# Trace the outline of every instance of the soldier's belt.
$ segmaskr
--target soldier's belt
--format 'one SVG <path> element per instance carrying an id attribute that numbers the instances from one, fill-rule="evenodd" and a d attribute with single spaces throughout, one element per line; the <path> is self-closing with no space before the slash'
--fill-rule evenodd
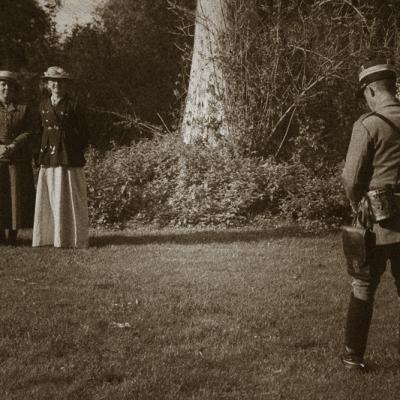
<path id="1" fill-rule="evenodd" d="M 371 190 L 366 193 L 369 203 L 374 222 L 379 222 L 387 220 L 393 217 L 399 213 L 400 209 L 400 189 L 398 194 L 396 189 L 395 191 L 395 186 L 391 185 L 387 185 L 380 188 L 378 188 Z"/>

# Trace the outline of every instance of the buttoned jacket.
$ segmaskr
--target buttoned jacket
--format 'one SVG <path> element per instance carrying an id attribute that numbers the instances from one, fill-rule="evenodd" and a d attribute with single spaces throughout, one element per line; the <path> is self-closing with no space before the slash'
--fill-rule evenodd
<path id="1" fill-rule="evenodd" d="M 42 137 L 39 158 L 40 165 L 54 167 L 59 166 L 82 167 L 85 165 L 85 161 L 84 152 L 88 143 L 88 130 L 85 115 L 82 109 L 77 101 L 66 96 L 57 105 L 53 105 L 49 97 L 46 97 L 40 104 L 41 125 Z"/>
<path id="2" fill-rule="evenodd" d="M 8 161 L 12 162 L 27 161 L 32 159 L 32 149 L 35 136 L 38 134 L 38 119 L 32 109 L 26 105 L 12 103 L 6 106 L 0 103 L 0 144 L 6 145 L 15 144 L 16 148 L 12 155 L 10 156 Z"/>
<path id="3" fill-rule="evenodd" d="M 355 209 L 358 203 L 368 190 L 381 188 L 387 185 L 400 185 L 400 103 L 395 100 L 386 100 L 378 105 L 375 111 L 391 121 L 395 127 L 380 118 L 373 112 L 362 115 L 354 124 L 342 177 L 347 196 Z M 376 243 L 380 245 L 400 242 L 400 214 L 390 220 L 374 224 L 373 229 L 376 234 Z"/>

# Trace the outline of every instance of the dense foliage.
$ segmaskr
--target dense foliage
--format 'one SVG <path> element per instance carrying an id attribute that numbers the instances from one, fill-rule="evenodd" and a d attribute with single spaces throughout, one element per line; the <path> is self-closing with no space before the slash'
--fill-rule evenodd
<path id="1" fill-rule="evenodd" d="M 133 221 L 143 223 L 151 222 L 160 225 L 176 225 L 180 226 L 209 225 L 236 226 L 251 223 L 268 224 L 272 222 L 297 222 L 309 228 L 332 226 L 341 222 L 348 211 L 340 183 L 340 173 L 314 173 L 299 162 L 277 163 L 272 157 L 266 160 L 244 156 L 228 142 L 212 148 L 205 144 L 184 145 L 172 134 L 160 139 L 142 141 L 131 146 L 119 147 L 102 153 L 92 148 L 87 159 L 90 211 L 94 225 L 125 226 Z"/>
<path id="2" fill-rule="evenodd" d="M 228 29 L 222 38 L 223 44 L 220 54 L 215 54 L 223 69 L 227 85 L 226 107 L 232 135 L 214 148 L 201 143 L 193 146 L 181 146 L 179 138 L 172 135 L 160 140 L 138 143 L 129 148 L 111 150 L 104 155 L 92 153 L 91 164 L 103 168 L 96 160 L 105 160 L 103 174 L 96 169 L 95 178 L 91 180 L 91 201 L 95 223 L 125 223 L 132 219 L 184 225 L 210 224 L 237 225 L 252 222 L 281 220 L 292 221 L 311 227 L 339 225 L 349 213 L 340 179 L 342 165 L 353 121 L 363 110 L 363 106 L 355 96 L 358 65 L 368 56 L 382 54 L 397 62 L 399 11 L 392 2 L 358 1 L 273 1 L 265 2 L 234 0 Z M 184 54 L 183 59 L 190 60 L 190 54 Z"/>
<path id="3" fill-rule="evenodd" d="M 52 56 L 52 50 L 57 38 L 55 34 L 53 25 L 49 13 L 39 6 L 36 0 L 2 0 L 0 3 L 0 62 L 1 68 L 5 68 L 22 69 L 28 71 L 41 71 L 45 64 Z"/>
<path id="4" fill-rule="evenodd" d="M 97 11 L 97 20 L 92 24 L 81 27 L 77 25 L 64 44 L 63 51 L 68 67 L 75 72 L 80 83 L 80 91 L 88 95 L 87 102 L 99 115 L 104 114 L 106 122 L 96 128 L 102 137 L 106 132 L 108 138 L 123 144 L 128 144 L 134 139 L 151 136 L 148 130 L 133 121 L 142 121 L 159 125 L 166 124 L 173 129 L 179 110 L 176 89 L 181 84 L 182 78 L 181 46 L 186 46 L 190 38 L 177 36 L 177 28 L 180 24 L 180 17 L 169 6 L 166 0 L 107 0 Z"/>
<path id="5" fill-rule="evenodd" d="M 229 29 L 225 34 L 225 48 L 218 57 L 224 69 L 228 86 L 227 107 L 233 130 L 241 147 L 248 151 L 263 156 L 273 155 L 280 159 L 289 160 L 295 155 L 305 163 L 316 163 L 319 170 L 321 164 L 333 166 L 342 159 L 346 149 L 353 121 L 363 110 L 356 97 L 357 73 L 360 63 L 370 56 L 385 55 L 395 62 L 400 44 L 399 27 L 400 11 L 393 1 L 297 1 L 283 2 L 279 1 L 259 2 L 256 6 L 253 1 L 234 0 L 232 10 L 232 22 Z"/>
<path id="6" fill-rule="evenodd" d="M 279 220 L 295 221 L 311 227 L 339 224 L 347 215 L 348 209 L 340 182 L 340 173 L 353 121 L 364 109 L 355 96 L 358 66 L 365 57 L 382 53 L 398 64 L 400 10 L 394 0 L 286 1 L 231 0 L 231 13 L 227 17 L 226 29 L 221 36 L 221 50 L 215 56 L 222 67 L 226 84 L 226 111 L 232 134 L 214 147 L 201 143 L 185 147 L 181 142 L 178 126 L 190 66 L 195 0 L 107 0 L 98 8 L 96 20 L 87 26 L 76 26 L 63 43 L 58 42 L 49 10 L 45 11 L 33 0 L 2 0 L 0 7 L 0 49 L 3 67 L 14 65 L 22 71 L 38 72 L 54 62 L 63 64 L 77 75 L 77 87 L 86 100 L 90 112 L 91 140 L 93 146 L 89 152 L 87 169 L 91 217 L 94 225 L 125 225 L 133 221 L 180 225 L 201 225 L 220 224 L 228 226 Z"/>

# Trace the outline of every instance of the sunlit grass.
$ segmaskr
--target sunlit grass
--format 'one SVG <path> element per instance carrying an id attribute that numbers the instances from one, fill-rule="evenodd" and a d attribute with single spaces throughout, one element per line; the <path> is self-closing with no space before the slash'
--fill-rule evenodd
<path id="1" fill-rule="evenodd" d="M 0 399 L 328 399 L 396 399 L 400 386 L 397 351 L 397 297 L 387 276 L 378 294 L 368 353 L 373 370 L 366 376 L 350 374 L 342 370 L 338 357 L 342 344 L 343 326 L 349 292 L 349 280 L 344 270 L 339 235 L 307 236 L 292 230 L 252 231 L 168 231 L 94 233 L 88 250 L 30 249 L 28 231 L 21 247 L 0 247 Z"/>

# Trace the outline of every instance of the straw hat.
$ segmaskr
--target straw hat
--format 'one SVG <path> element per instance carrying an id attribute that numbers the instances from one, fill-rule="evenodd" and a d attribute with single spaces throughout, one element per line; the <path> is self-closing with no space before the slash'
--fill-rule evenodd
<path id="1" fill-rule="evenodd" d="M 0 70 L 0 80 L 9 81 L 11 81 L 16 84 L 18 83 L 18 80 L 17 73 L 11 71 L 5 70 Z"/>
<path id="2" fill-rule="evenodd" d="M 73 80 L 72 76 L 61 67 L 57 66 L 50 66 L 44 73 L 42 77 L 42 79 L 47 79 L 58 80 L 62 79 L 65 80 Z"/>

